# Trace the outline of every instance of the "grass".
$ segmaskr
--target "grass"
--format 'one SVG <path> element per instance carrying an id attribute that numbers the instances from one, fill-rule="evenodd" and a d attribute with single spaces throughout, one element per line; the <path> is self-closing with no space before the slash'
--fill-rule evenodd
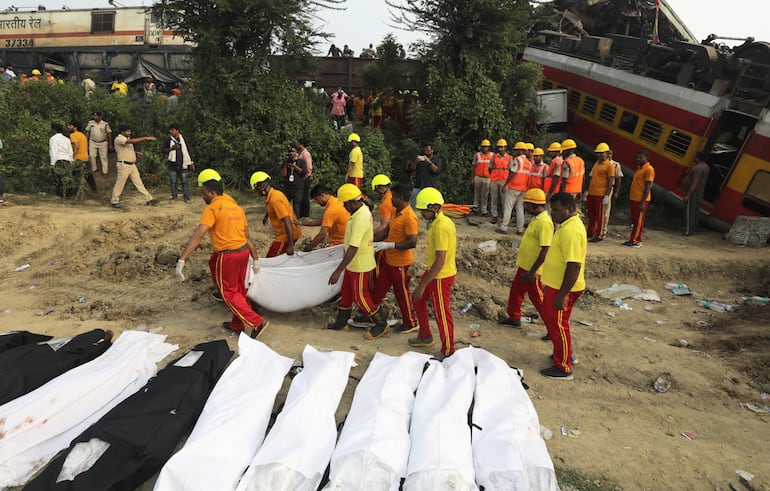
<path id="1" fill-rule="evenodd" d="M 619 485 L 603 476 L 594 476 L 585 474 L 573 468 L 556 466 L 555 470 L 560 489 L 563 491 L 621 491 L 622 489 Z"/>

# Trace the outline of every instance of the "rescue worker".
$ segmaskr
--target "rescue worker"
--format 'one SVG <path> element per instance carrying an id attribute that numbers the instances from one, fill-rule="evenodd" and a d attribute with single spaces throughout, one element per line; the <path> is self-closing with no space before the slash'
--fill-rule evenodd
<path id="1" fill-rule="evenodd" d="M 198 176 L 198 185 L 201 189 L 201 194 L 206 204 L 200 219 L 200 223 L 184 248 L 178 260 L 175 273 L 181 280 L 186 279 L 183 272 L 186 260 L 196 250 L 204 235 L 208 233 L 215 251 L 209 260 L 209 264 L 212 280 L 221 294 L 224 302 L 233 314 L 231 321 L 222 323 L 224 328 L 236 332 L 244 331 L 246 325 L 251 328 L 250 337 L 255 338 L 260 336 L 270 323 L 251 308 L 246 297 L 245 279 L 249 262 L 249 256 L 253 257 L 253 269 L 258 270 L 258 255 L 255 246 L 250 237 L 246 215 L 244 211 L 233 198 L 223 192 L 223 187 L 219 173 L 213 169 L 204 169 Z"/>
<path id="2" fill-rule="evenodd" d="M 331 189 L 319 183 L 310 190 L 310 198 L 325 209 L 321 219 L 314 219 L 306 218 L 301 220 L 301 225 L 306 226 L 321 226 L 320 230 L 316 235 L 303 249 L 304 253 L 310 251 L 319 245 L 322 241 L 328 237 L 328 245 L 329 247 L 341 244 L 344 242 L 345 229 L 350 215 L 341 203 L 333 195 Z"/>
<path id="3" fill-rule="evenodd" d="M 285 195 L 270 184 L 271 177 L 263 171 L 257 171 L 250 177 L 250 186 L 265 198 L 266 211 L 261 224 L 266 225 L 269 221 L 273 229 L 274 238 L 265 257 L 274 257 L 285 253 L 289 255 L 294 255 L 294 245 L 301 235 L 301 230 L 291 205 Z"/>
<path id="4" fill-rule="evenodd" d="M 549 167 L 543 160 L 544 153 L 543 149 L 538 147 L 533 150 L 533 162 L 528 183 L 528 189 L 540 189 L 545 191 L 545 181 Z"/>
<path id="5" fill-rule="evenodd" d="M 378 224 L 374 230 L 374 234 L 376 235 L 386 230 L 389 223 L 395 213 L 395 208 L 392 202 L 392 195 L 390 187 L 391 181 L 389 177 L 384 174 L 378 174 L 371 181 L 372 190 L 376 192 L 380 198 L 380 203 L 378 207 L 378 213 L 379 219 Z"/>
<path id="6" fill-rule="evenodd" d="M 558 142 L 552 142 L 547 149 L 551 160 L 548 165 L 548 169 L 547 174 L 544 180 L 544 190 L 546 193 L 547 200 L 549 200 L 551 196 L 559 191 L 561 187 L 561 174 L 563 162 L 563 159 L 561 155 L 561 144 Z M 546 203 L 546 209 L 550 206 Z"/>
<path id="7" fill-rule="evenodd" d="M 503 220 L 498 230 L 499 233 L 506 233 L 511 219 L 512 212 L 515 206 L 516 218 L 516 234 L 523 234 L 525 218 L 522 198 L 527 189 L 531 170 L 531 165 L 529 160 L 526 155 L 527 149 L 525 142 L 517 142 L 514 147 L 515 156 L 511 162 L 506 183 L 505 198 L 503 210 Z"/>
<path id="8" fill-rule="evenodd" d="M 631 205 L 632 222 L 633 226 L 630 238 L 623 245 L 636 248 L 641 247 L 643 233 L 646 214 L 651 198 L 651 191 L 655 176 L 655 171 L 649 160 L 649 152 L 645 150 L 640 150 L 637 155 L 635 161 L 637 168 L 634 174 L 629 194 Z"/>
<path id="9" fill-rule="evenodd" d="M 360 145 L 361 140 L 359 135 L 356 133 L 352 133 L 348 136 L 347 141 L 351 147 L 348 160 L 349 160 L 347 170 L 344 177 L 344 182 L 353 184 L 360 189 L 363 183 L 364 171 L 363 154 Z"/>
<path id="10" fill-rule="evenodd" d="M 498 221 L 498 203 L 504 196 L 509 169 L 513 158 L 507 152 L 507 141 L 504 139 L 499 139 L 496 143 L 496 152 L 492 157 L 489 164 L 490 182 L 490 189 L 491 223 L 495 225 Z"/>
<path id="11" fill-rule="evenodd" d="M 488 215 L 488 198 L 490 186 L 490 164 L 493 154 L 490 150 L 491 142 L 487 139 L 483 139 L 480 144 L 480 151 L 476 152 L 472 161 L 471 176 L 473 188 L 473 201 L 475 212 L 484 216 Z"/>
<path id="12" fill-rule="evenodd" d="M 576 153 L 577 146 L 574 140 L 570 139 L 566 139 L 561 143 L 562 156 L 564 160 L 562 166 L 560 191 L 571 194 L 575 200 L 576 204 L 576 208 L 579 208 L 580 201 L 582 196 L 584 175 L 585 173 L 585 163 Z"/>
<path id="13" fill-rule="evenodd" d="M 604 218 L 605 211 L 604 207 L 609 206 L 615 174 L 615 167 L 609 158 L 610 147 L 605 143 L 599 143 L 595 149 L 597 160 L 591 171 L 591 178 L 588 186 L 586 203 L 589 217 L 588 230 L 589 242 L 597 242 L 602 241 L 606 233 Z"/>

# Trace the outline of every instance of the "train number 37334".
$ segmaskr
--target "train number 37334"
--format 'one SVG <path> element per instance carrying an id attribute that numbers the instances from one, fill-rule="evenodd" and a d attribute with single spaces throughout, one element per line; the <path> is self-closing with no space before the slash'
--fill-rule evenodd
<path id="1" fill-rule="evenodd" d="M 28 39 L 8 39 L 4 40 L 3 46 L 6 48 L 15 48 L 34 47 L 34 41 L 33 37 Z"/>

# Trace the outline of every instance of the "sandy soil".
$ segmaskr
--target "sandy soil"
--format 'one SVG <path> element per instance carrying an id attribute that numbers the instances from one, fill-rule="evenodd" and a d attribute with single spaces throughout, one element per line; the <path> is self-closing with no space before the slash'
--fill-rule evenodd
<path id="1" fill-rule="evenodd" d="M 546 444 L 556 465 L 594 476 L 603 476 L 623 489 L 725 489 L 738 484 L 737 468 L 755 474 L 754 489 L 770 489 L 770 414 L 755 414 L 738 403 L 770 404 L 759 395 L 770 390 L 769 307 L 746 308 L 732 313 L 714 313 L 697 306 L 693 298 L 675 297 L 663 287 L 667 281 L 683 282 L 704 297 L 732 301 L 743 294 L 769 294 L 770 273 L 768 249 L 740 249 L 722 241 L 715 232 L 686 238 L 661 230 L 649 230 L 643 249 L 621 248 L 628 225 L 612 225 L 607 241 L 590 245 L 586 270 L 589 290 L 595 291 L 619 282 L 656 290 L 663 302 L 626 301 L 633 310 L 622 310 L 588 291 L 573 312 L 574 349 L 579 361 L 573 382 L 541 378 L 537 370 L 547 367 L 551 344 L 541 341 L 544 325 L 536 323 L 519 330 L 496 325 L 497 316 L 503 313 L 514 263 L 517 235 L 499 236 L 489 223 L 473 227 L 458 219 L 458 275 L 452 299 L 458 348 L 471 343 L 489 350 L 522 369 L 541 422 L 555 434 Z M 179 282 L 172 275 L 176 258 L 197 223 L 204 202 L 196 197 L 191 205 L 167 200 L 164 192 L 151 189 L 163 202 L 151 208 L 128 186 L 123 210 L 108 208 L 105 194 L 74 203 L 43 197 L 8 196 L 0 208 L 0 284 L 0 331 L 23 329 L 64 337 L 99 327 L 116 331 L 158 328 L 180 347 L 179 353 L 201 342 L 225 337 L 234 350 L 237 338 L 219 326 L 230 317 L 225 307 L 209 296 L 212 287 L 207 267 L 210 245 L 207 240 L 187 264 L 188 281 Z M 354 376 L 361 377 L 375 352 L 399 354 L 409 349 L 404 335 L 389 334 L 377 341 L 365 341 L 360 330 L 340 333 L 321 329 L 335 307 L 329 305 L 290 314 L 267 314 L 273 323 L 261 339 L 284 356 L 299 357 L 306 343 L 322 349 L 357 350 Z M 264 206 L 253 196 L 240 196 L 251 222 L 259 251 L 266 252 L 270 231 L 259 222 Z M 655 393 L 652 381 L 665 372 L 673 382 L 668 393 Z M 337 415 L 344 420 L 356 384 L 352 378 Z M 480 241 L 499 240 L 497 254 L 485 255 L 476 248 Z M 421 235 L 415 267 L 425 267 L 425 238 Z M 475 307 L 462 316 L 459 311 L 469 301 Z M 472 338 L 470 324 L 478 324 L 479 337 Z M 31 264 L 28 270 L 15 272 L 15 266 Z M 312 237 L 316 230 L 306 227 L 304 237 Z M 681 432 L 695 434 L 696 440 L 687 440 Z"/>

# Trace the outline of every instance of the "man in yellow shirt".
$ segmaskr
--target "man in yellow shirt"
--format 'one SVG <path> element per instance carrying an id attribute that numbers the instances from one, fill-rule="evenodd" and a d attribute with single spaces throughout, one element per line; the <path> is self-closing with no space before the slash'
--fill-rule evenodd
<path id="1" fill-rule="evenodd" d="M 285 195 L 280 191 L 272 187 L 270 183 L 271 177 L 263 171 L 257 171 L 250 177 L 250 186 L 265 198 L 266 212 L 262 222 L 264 226 L 270 221 L 274 234 L 274 239 L 265 257 L 274 257 L 285 253 L 289 255 L 294 255 L 294 245 L 301 236 L 301 230 L 291 205 Z"/>
<path id="2" fill-rule="evenodd" d="M 429 222 L 427 250 L 427 261 L 428 271 L 423 275 L 419 284 L 412 294 L 419 325 L 419 332 L 416 338 L 408 339 L 411 347 L 431 347 L 434 343 L 429 322 L 427 299 L 431 301 L 442 344 L 441 353 L 436 357 L 442 359 L 452 355 L 455 351 L 453 318 L 450 309 L 451 288 L 457 271 L 455 262 L 456 246 L 456 228 L 451 219 L 442 213 L 443 197 L 437 189 L 428 186 L 419 192 L 416 198 L 416 206 L 425 220 Z"/>
<path id="3" fill-rule="evenodd" d="M 611 196 L 615 174 L 615 166 L 609 158 L 610 152 L 610 147 L 605 143 L 599 143 L 595 150 L 597 160 L 590 174 L 591 178 L 587 192 L 587 208 L 589 219 L 587 234 L 590 237 L 589 242 L 597 242 L 602 241 L 606 233 L 604 217 L 606 207 L 610 205 Z"/>
<path id="4" fill-rule="evenodd" d="M 321 228 L 314 238 L 302 249 L 307 252 L 312 250 L 320 244 L 324 239 L 328 237 L 328 246 L 334 246 L 344 243 L 345 229 L 350 215 L 343 205 L 332 195 L 332 191 L 327 187 L 319 183 L 311 189 L 310 196 L 316 203 L 324 208 L 323 216 L 319 219 L 311 219 L 307 218 L 301 220 L 301 225 L 306 226 L 320 226 Z"/>
<path id="5" fill-rule="evenodd" d="M 186 279 L 183 272 L 187 258 L 196 250 L 204 235 L 209 234 L 214 252 L 209 261 L 209 265 L 213 281 L 222 295 L 224 302 L 233 314 L 231 322 L 222 323 L 225 329 L 241 333 L 248 325 L 251 329 L 250 337 L 256 338 L 264 332 L 269 322 L 251 308 L 246 297 L 245 279 L 250 255 L 254 260 L 254 266 L 256 270 L 258 255 L 255 246 L 250 237 L 245 212 L 234 199 L 224 193 L 220 175 L 214 169 L 205 169 L 198 175 L 198 185 L 201 189 L 201 195 L 207 205 L 201 216 L 200 223 L 180 255 L 175 273 L 182 280 Z"/>
<path id="6" fill-rule="evenodd" d="M 361 190 L 352 183 L 341 185 L 337 192 L 337 197 L 351 215 L 346 227 L 344 244 L 345 254 L 342 260 L 330 277 L 328 283 L 332 285 L 337 283 L 342 275 L 341 297 L 339 301 L 336 320 L 327 324 L 327 329 L 340 330 L 347 330 L 353 301 L 371 321 L 373 327 L 363 336 L 367 339 L 377 339 L 388 332 L 387 315 L 372 299 L 369 289 L 370 280 L 376 265 L 374 257 L 372 217 L 368 207 L 363 203 Z"/>
<path id="7" fill-rule="evenodd" d="M 520 243 L 516 262 L 517 270 L 511 285 L 507 308 L 508 318 L 498 323 L 515 327 L 521 327 L 521 309 L 525 293 L 529 296 L 530 300 L 540 316 L 543 317 L 542 306 L 544 295 L 541 282 L 542 267 L 553 238 L 554 230 L 553 220 L 545 209 L 546 199 L 545 192 L 537 187 L 527 191 L 523 197 L 525 211 L 533 216 L 524 234 Z"/>
<path id="8" fill-rule="evenodd" d="M 572 348 L 569 319 L 575 302 L 585 290 L 584 269 L 587 246 L 586 230 L 577 212 L 574 197 L 569 193 L 562 192 L 554 195 L 550 198 L 551 214 L 554 222 L 559 225 L 554 235 L 543 266 L 542 282 L 545 287 L 542 312 L 548 335 L 553 344 L 552 367 L 540 371 L 542 375 L 550 378 L 569 380 L 573 379 L 572 368 Z"/>
<path id="9" fill-rule="evenodd" d="M 364 175 L 363 156 L 360 146 L 360 136 L 356 133 L 352 133 L 348 136 L 347 140 L 351 147 L 348 166 L 344 180 L 347 183 L 352 183 L 361 190 Z"/>

